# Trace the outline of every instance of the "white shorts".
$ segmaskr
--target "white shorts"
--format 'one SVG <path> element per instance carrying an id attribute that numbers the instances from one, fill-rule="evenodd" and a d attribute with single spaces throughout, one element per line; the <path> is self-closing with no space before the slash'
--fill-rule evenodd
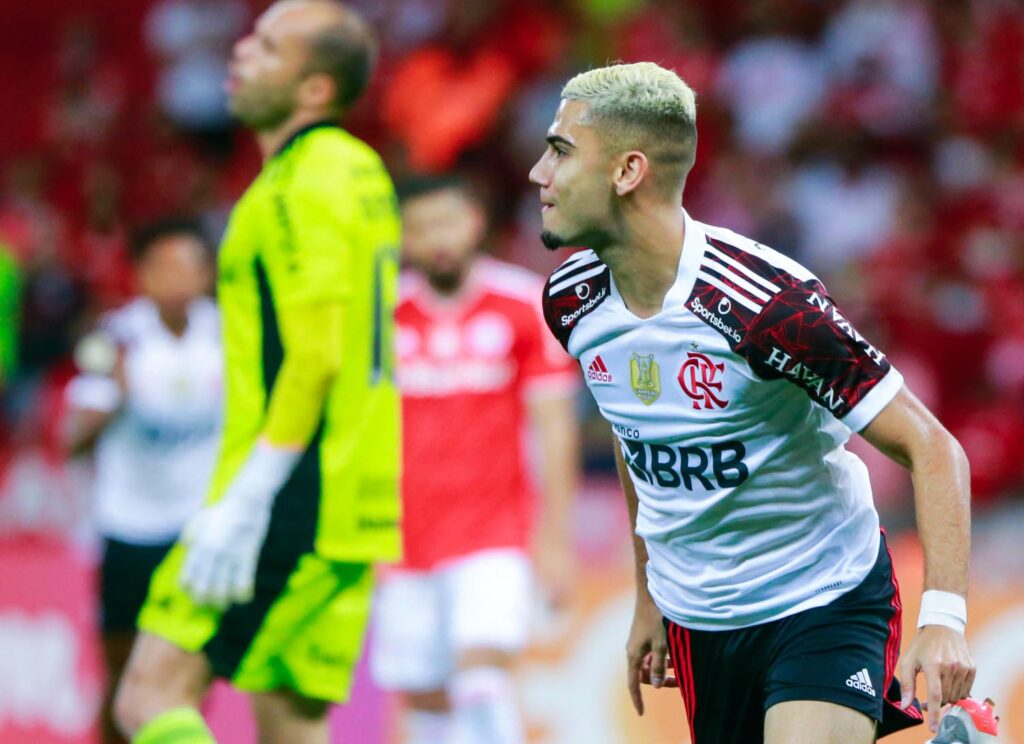
<path id="1" fill-rule="evenodd" d="M 495 549 L 473 553 L 446 563 L 430 571 L 395 570 L 386 575 L 379 586 L 374 609 L 371 642 L 371 668 L 375 681 L 387 690 L 426 691 L 444 687 L 455 668 L 457 658 L 464 650 L 481 648 L 517 652 L 525 646 L 529 627 L 532 575 L 529 560 L 523 551 L 516 549 Z"/>

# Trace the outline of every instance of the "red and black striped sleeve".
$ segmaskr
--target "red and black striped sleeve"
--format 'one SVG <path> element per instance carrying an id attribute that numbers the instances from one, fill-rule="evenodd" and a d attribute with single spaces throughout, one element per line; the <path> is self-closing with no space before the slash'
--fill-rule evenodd
<path id="1" fill-rule="evenodd" d="M 761 379 L 784 379 L 801 388 L 816 403 L 826 408 L 856 432 L 866 426 L 902 387 L 902 378 L 882 352 L 861 335 L 837 307 L 822 283 L 812 276 L 800 278 L 762 256 L 710 239 L 712 257 L 704 262 L 687 304 L 691 311 L 727 338 L 734 351 L 744 358 Z"/>

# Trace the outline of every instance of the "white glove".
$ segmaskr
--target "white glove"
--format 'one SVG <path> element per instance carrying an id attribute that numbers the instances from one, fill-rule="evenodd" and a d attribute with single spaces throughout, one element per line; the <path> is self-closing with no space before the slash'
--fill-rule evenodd
<path id="1" fill-rule="evenodd" d="M 242 469 L 218 502 L 205 507 L 193 516 L 183 531 L 183 541 L 187 547 L 187 554 L 180 576 L 180 584 L 198 604 L 224 608 L 233 602 L 246 603 L 252 599 L 258 558 L 268 530 L 274 497 L 290 476 L 302 453 L 272 446 L 262 440 L 253 450 Z"/>

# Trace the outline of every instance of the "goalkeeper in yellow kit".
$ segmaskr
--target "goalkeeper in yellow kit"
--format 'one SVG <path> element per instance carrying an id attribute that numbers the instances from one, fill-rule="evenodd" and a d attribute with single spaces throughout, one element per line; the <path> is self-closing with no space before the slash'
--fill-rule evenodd
<path id="1" fill-rule="evenodd" d="M 224 434 L 207 501 L 154 576 L 139 622 L 140 632 L 114 706 L 121 728 L 139 744 L 201 744 L 214 741 L 197 710 L 213 677 L 223 677 L 251 695 L 262 742 L 300 744 L 327 742 L 327 702 L 346 700 L 369 612 L 372 562 L 398 557 L 399 400 L 392 379 L 392 312 L 396 296 L 399 226 L 392 184 L 377 154 L 336 125 L 339 115 L 362 93 L 370 73 L 376 46 L 359 16 L 331 0 L 282 0 L 258 18 L 254 31 L 236 44 L 227 86 L 233 114 L 258 135 L 265 167 L 234 209 L 219 255 L 218 295 L 222 314 L 227 403 Z"/>

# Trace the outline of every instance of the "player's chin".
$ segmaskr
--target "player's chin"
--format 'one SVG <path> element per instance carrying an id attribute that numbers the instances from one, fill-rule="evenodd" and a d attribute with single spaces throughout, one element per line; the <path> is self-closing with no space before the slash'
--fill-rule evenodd
<path id="1" fill-rule="evenodd" d="M 258 103 L 254 103 L 244 91 L 237 91 L 234 95 L 228 96 L 228 110 L 232 117 L 246 126 L 255 129 L 260 129 L 270 117 L 267 113 Z"/>
<path id="2" fill-rule="evenodd" d="M 227 108 L 230 115 L 235 119 L 244 123 L 246 122 L 245 108 L 237 92 L 230 94 L 227 98 Z"/>
<path id="3" fill-rule="evenodd" d="M 444 292 L 455 292 L 462 284 L 463 273 L 458 270 L 438 270 L 432 269 L 425 272 L 431 285 L 437 289 Z"/>
<path id="4" fill-rule="evenodd" d="M 564 238 L 558 233 L 552 230 L 544 229 L 541 234 L 541 241 L 546 249 L 553 251 L 565 246 L 567 244 Z"/>

